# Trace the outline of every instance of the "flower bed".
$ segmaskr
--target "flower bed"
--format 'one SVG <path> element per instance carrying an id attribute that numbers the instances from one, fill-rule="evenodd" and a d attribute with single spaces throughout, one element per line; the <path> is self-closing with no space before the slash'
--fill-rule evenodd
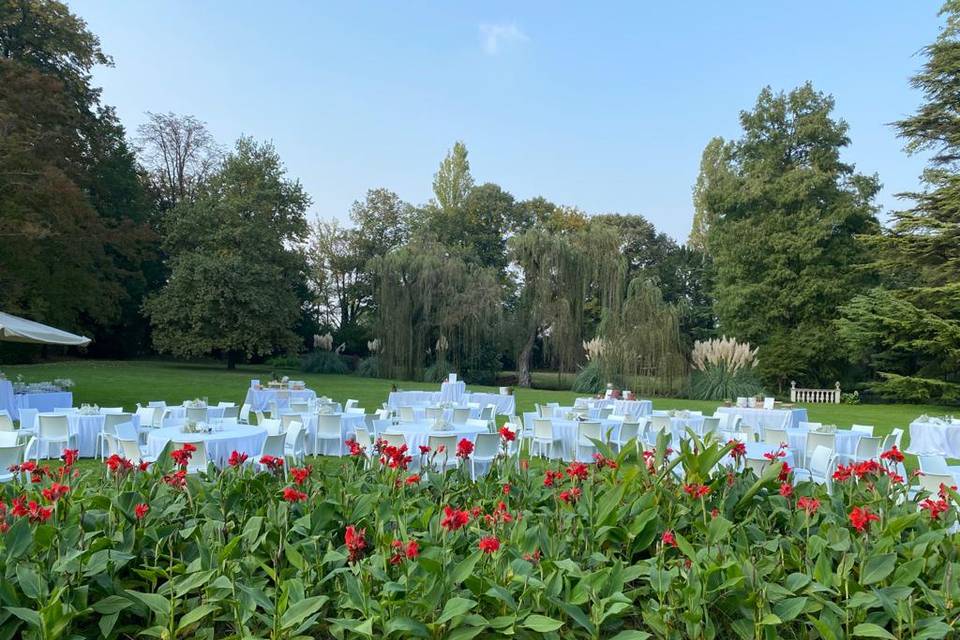
<path id="1" fill-rule="evenodd" d="M 638 457 L 632 448 L 617 457 L 603 447 L 595 463 L 540 466 L 501 459 L 481 481 L 470 482 L 465 465 L 442 474 L 427 468 L 448 456 L 469 459 L 471 450 L 413 452 L 381 445 L 369 460 L 354 442 L 351 457 L 288 469 L 280 459 L 265 460 L 260 473 L 239 453 L 223 471 L 186 475 L 191 451 L 182 449 L 149 468 L 114 456 L 100 472 L 77 473 L 71 456 L 54 470 L 25 465 L 24 479 L 3 485 L 0 636 L 5 638 L 106 637 L 310 638 L 317 637 L 466 638 L 496 636 L 586 638 L 944 638 L 957 626 L 960 607 L 958 536 L 947 531 L 957 518 L 954 488 L 910 501 L 893 468 L 899 452 L 888 453 L 883 462 L 841 468 L 831 496 L 819 484 L 790 484 L 790 470 L 774 455 L 760 478 L 745 470 L 730 470 L 716 463 L 742 454 L 735 444 L 689 441 L 672 457 L 663 445 Z"/>

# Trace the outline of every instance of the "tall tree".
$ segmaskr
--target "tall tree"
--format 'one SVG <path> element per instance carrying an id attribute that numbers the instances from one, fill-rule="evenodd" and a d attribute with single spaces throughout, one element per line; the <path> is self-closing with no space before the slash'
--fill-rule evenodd
<path id="1" fill-rule="evenodd" d="M 172 113 L 160 114 L 147 112 L 147 121 L 136 129 L 141 150 L 140 156 L 147 170 L 160 207 L 164 210 L 171 208 L 182 200 L 190 198 L 203 184 L 206 179 L 216 168 L 222 158 L 222 151 L 203 122 L 190 115 L 182 116 Z"/>
<path id="2" fill-rule="evenodd" d="M 212 354 L 224 355 L 231 369 L 241 358 L 268 354 L 276 350 L 296 349 L 299 338 L 292 328 L 301 316 L 301 302 L 298 291 L 306 276 L 306 264 L 297 247 L 306 237 L 308 228 L 304 215 L 310 200 L 298 182 L 289 180 L 274 147 L 242 137 L 202 193 L 191 200 L 183 200 L 163 218 L 164 248 L 170 256 L 170 276 L 164 288 L 145 303 L 144 309 L 154 327 L 153 337 L 156 348 L 183 358 Z"/>
<path id="3" fill-rule="evenodd" d="M 467 148 L 463 142 L 457 141 L 444 158 L 437 172 L 434 176 L 433 189 L 437 204 L 443 211 L 453 213 L 457 211 L 463 203 L 469 192 L 475 185 L 471 174 Z"/>
<path id="4" fill-rule="evenodd" d="M 837 326 L 856 360 L 879 374 L 882 381 L 872 385 L 874 391 L 891 398 L 924 401 L 960 401 L 960 170 L 960 117 L 957 94 L 960 83 L 960 0 L 949 0 L 940 11 L 947 23 L 935 42 L 924 49 L 927 60 L 910 84 L 922 92 L 925 100 L 916 113 L 896 123 L 899 135 L 905 139 L 908 153 L 931 152 L 929 163 L 922 177 L 923 191 L 901 195 L 914 203 L 909 209 L 893 213 L 893 223 L 882 235 L 869 239 L 877 257 L 876 265 L 884 275 L 884 285 L 851 300 Z"/>
<path id="5" fill-rule="evenodd" d="M 715 216 L 709 227 L 707 245 L 716 263 L 716 308 L 721 332 L 761 346 L 760 367 L 767 380 L 783 386 L 795 377 L 806 383 L 830 383 L 843 373 L 846 363 L 831 323 L 838 308 L 871 282 L 871 275 L 862 268 L 869 256 L 859 237 L 879 231 L 873 199 L 879 188 L 877 177 L 857 174 L 853 166 L 840 161 L 840 151 L 849 144 L 846 123 L 831 117 L 834 101 L 807 84 L 786 94 L 763 89 L 753 110 L 741 113 L 742 139 L 727 145 L 721 156 L 728 159 L 712 175 L 703 194 L 705 207 Z"/>
<path id="6" fill-rule="evenodd" d="M 729 149 L 722 138 L 716 137 L 709 142 L 702 153 L 699 174 L 693 190 L 694 218 L 688 242 L 693 249 L 704 252 L 708 252 L 707 242 L 710 228 L 715 216 L 708 206 L 706 195 L 711 185 L 711 181 L 720 173 L 729 161 L 726 155 Z"/>

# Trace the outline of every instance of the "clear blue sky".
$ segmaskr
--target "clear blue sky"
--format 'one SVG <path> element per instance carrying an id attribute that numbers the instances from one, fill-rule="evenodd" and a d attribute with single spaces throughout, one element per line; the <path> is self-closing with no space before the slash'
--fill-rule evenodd
<path id="1" fill-rule="evenodd" d="M 691 191 L 703 147 L 713 135 L 737 136 L 739 110 L 750 107 L 763 85 L 787 90 L 807 80 L 836 97 L 836 115 L 849 122 L 852 142 L 846 157 L 865 173 L 878 173 L 885 187 L 879 202 L 886 208 L 898 206 L 891 194 L 916 187 L 923 159 L 907 157 L 888 123 L 912 111 L 920 100 L 907 81 L 923 61 L 917 52 L 937 35 L 939 1 L 922 0 L 769 2 L 650 2 L 644 3 L 462 2 L 137 2 L 74 0 L 68 4 L 87 21 L 117 64 L 97 71 L 94 79 L 131 133 L 149 110 L 191 114 L 205 121 L 219 141 L 229 145 L 241 133 L 273 141 L 292 175 L 300 179 L 313 199 L 312 216 L 345 218 L 351 202 L 373 187 L 388 187 L 410 202 L 426 202 L 437 164 L 455 139 L 466 141 L 475 180 L 497 182 L 520 199 L 538 195 L 591 212 L 641 213 L 675 238 L 686 239 L 692 217 Z"/>

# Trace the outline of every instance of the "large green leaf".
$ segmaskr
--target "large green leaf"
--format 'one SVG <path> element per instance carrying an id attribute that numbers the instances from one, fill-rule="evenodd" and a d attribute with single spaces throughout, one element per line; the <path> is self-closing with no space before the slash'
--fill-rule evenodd
<path id="1" fill-rule="evenodd" d="M 552 632 L 559 629 L 563 626 L 563 622 L 559 620 L 538 614 L 531 614 L 520 625 L 540 633 Z"/>
<path id="2" fill-rule="evenodd" d="M 882 627 L 873 623 L 862 623 L 855 626 L 853 630 L 853 635 L 857 637 L 880 638 L 891 640 L 896 640 L 896 637 Z"/>
<path id="3" fill-rule="evenodd" d="M 860 577 L 861 584 L 868 585 L 881 581 L 893 572 L 896 566 L 897 555 L 893 553 L 888 554 L 872 555 L 864 562 Z"/>
<path id="4" fill-rule="evenodd" d="M 476 601 L 459 597 L 454 597 L 447 601 L 441 614 L 437 620 L 437 624 L 443 624 L 458 616 L 464 615 L 478 604 Z"/>

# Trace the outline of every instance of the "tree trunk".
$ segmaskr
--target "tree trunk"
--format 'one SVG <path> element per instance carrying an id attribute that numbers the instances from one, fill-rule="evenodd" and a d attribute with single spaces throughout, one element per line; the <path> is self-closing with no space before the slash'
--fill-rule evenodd
<path id="1" fill-rule="evenodd" d="M 537 328 L 533 327 L 519 355 L 517 364 L 518 382 L 518 386 L 528 388 L 532 386 L 531 365 L 533 350 L 537 333 Z"/>
<path id="2" fill-rule="evenodd" d="M 227 366 L 228 370 L 234 370 L 238 359 L 238 355 L 236 351 L 230 350 L 227 353 Z"/>

